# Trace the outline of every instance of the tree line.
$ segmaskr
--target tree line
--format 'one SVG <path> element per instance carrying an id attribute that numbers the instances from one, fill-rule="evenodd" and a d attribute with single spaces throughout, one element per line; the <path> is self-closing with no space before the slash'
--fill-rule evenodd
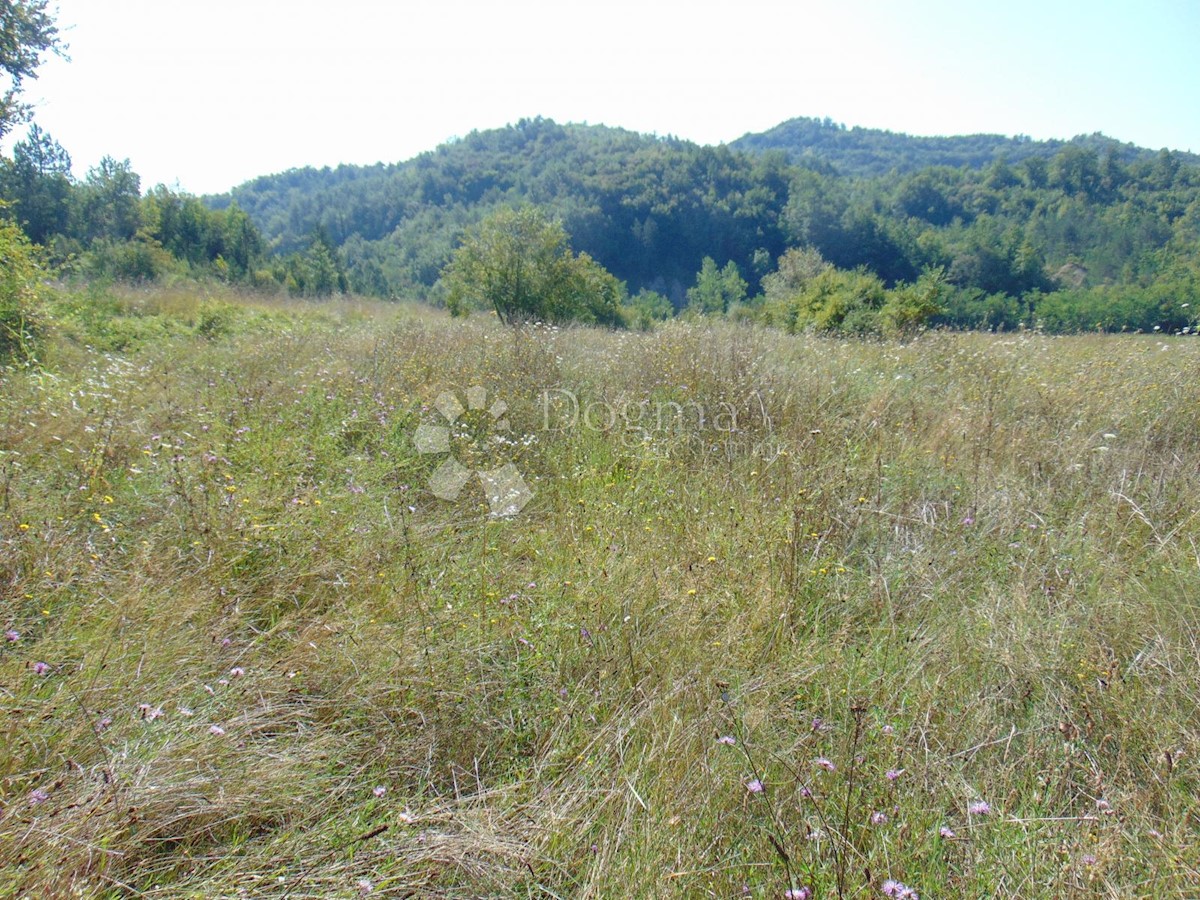
<path id="1" fill-rule="evenodd" d="M 160 185 L 145 191 L 128 161 L 107 157 L 76 180 L 67 151 L 35 124 L 0 164 L 2 214 L 63 273 L 133 281 L 195 276 L 315 297 L 345 292 L 386 297 L 416 297 L 465 311 L 472 305 L 455 252 L 497 222 L 504 213 L 531 207 L 560 230 L 555 247 L 572 252 L 575 294 L 586 284 L 598 291 L 583 319 L 643 326 L 681 312 L 752 318 L 778 327 L 859 333 L 904 330 L 927 325 L 998 329 L 1192 331 L 1200 304 L 1200 168 L 1188 154 L 1143 151 L 1104 138 L 1047 144 L 1017 139 L 1018 159 L 1008 158 L 1009 143 L 977 136 L 955 145 L 969 162 L 872 172 L 859 158 L 911 160 L 925 145 L 908 137 L 812 122 L 734 146 L 709 147 L 602 126 L 562 125 L 540 118 L 454 140 L 403 164 L 297 170 L 253 180 L 220 197 L 201 198 Z M 797 153 L 794 142 L 807 134 L 824 155 Z M 943 144 L 930 159 L 954 158 Z M 839 170 L 837 148 L 845 150 L 846 172 Z"/>

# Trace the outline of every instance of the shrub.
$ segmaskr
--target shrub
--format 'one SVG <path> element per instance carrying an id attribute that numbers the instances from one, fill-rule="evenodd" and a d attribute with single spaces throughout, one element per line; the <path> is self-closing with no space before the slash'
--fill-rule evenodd
<path id="1" fill-rule="evenodd" d="M 154 239 L 140 234 L 134 240 L 118 241 L 103 240 L 94 242 L 85 259 L 85 268 L 90 277 L 135 283 L 153 282 L 177 267 L 176 260 Z"/>
<path id="2" fill-rule="evenodd" d="M 17 226 L 10 222 L 0 220 L 0 361 L 30 362 L 34 360 L 37 340 L 44 326 L 44 292 L 42 281 L 45 274 L 38 252 Z"/>

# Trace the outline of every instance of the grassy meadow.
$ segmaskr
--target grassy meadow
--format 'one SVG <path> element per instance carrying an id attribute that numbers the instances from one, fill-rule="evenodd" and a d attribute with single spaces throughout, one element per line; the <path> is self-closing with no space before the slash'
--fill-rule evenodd
<path id="1" fill-rule="evenodd" d="M 1195 897 L 1200 881 L 1200 342 L 1185 337 L 930 333 L 905 343 L 834 340 L 697 320 L 644 333 L 503 327 L 484 315 L 457 322 L 425 309 L 384 304 L 272 302 L 169 288 L 151 293 L 101 289 L 58 297 L 39 367 L 0 373 L 0 802 L 0 896 L 17 898 L 684 897 Z M 451 454 L 473 472 L 513 463 L 534 495 L 517 515 L 495 518 L 475 477 L 450 501 L 430 494 L 430 477 Z M 456 418 L 447 453 L 419 453 L 412 438 L 420 425 L 447 426 L 437 398 L 483 387 L 488 399 Z"/>

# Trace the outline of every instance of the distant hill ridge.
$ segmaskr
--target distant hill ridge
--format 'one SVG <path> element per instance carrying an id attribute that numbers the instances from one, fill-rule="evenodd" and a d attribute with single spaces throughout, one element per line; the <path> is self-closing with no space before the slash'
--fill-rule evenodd
<path id="1" fill-rule="evenodd" d="M 861 127 L 847 127 L 828 118 L 797 117 L 786 121 L 764 132 L 747 134 L 731 143 L 732 148 L 749 152 L 783 151 L 794 164 L 831 166 L 844 175 L 877 176 L 895 172 L 904 174 L 935 166 L 984 168 L 1000 160 L 1015 164 L 1031 157 L 1050 158 L 1070 144 L 1093 150 L 1100 156 L 1112 153 L 1123 163 L 1154 157 L 1159 152 L 1114 139 L 1099 133 L 1078 136 L 1068 140 L 1034 140 L 1026 136 L 1009 137 L 993 134 L 982 134 L 940 137 L 925 137 Z M 1177 151 L 1171 151 L 1179 161 L 1194 165 L 1200 164 L 1200 155 Z"/>
<path id="2" fill-rule="evenodd" d="M 1139 310 L 1159 302 L 1200 306 L 1200 157 L 1189 153 L 1147 150 L 1099 134 L 1052 142 L 999 136 L 917 137 L 811 119 L 793 119 L 769 131 L 714 146 L 600 125 L 566 124 L 535 118 L 457 138 L 405 162 L 319 169 L 304 168 L 255 179 L 207 202 L 219 208 L 234 202 L 259 226 L 276 259 L 320 245 L 334 251 L 350 289 L 367 295 L 439 298 L 439 276 L 465 231 L 499 209 L 532 202 L 563 223 L 575 251 L 588 254 L 636 293 L 644 289 L 664 295 L 678 308 L 708 258 L 720 268 L 732 262 L 753 292 L 789 247 L 809 247 L 839 270 L 867 270 L 888 285 L 915 282 L 925 271 L 942 271 L 953 288 L 1004 307 L 1009 325 L 1042 294 L 1061 288 L 1115 289 L 1114 299 Z M 974 314 L 954 319 L 959 324 L 993 323 Z M 1141 322 L 1123 311 L 1111 321 Z"/>

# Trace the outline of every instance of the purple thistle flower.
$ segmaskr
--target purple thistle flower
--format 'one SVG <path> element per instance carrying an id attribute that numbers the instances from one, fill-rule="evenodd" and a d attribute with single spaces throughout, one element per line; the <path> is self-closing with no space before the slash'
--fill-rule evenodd
<path id="1" fill-rule="evenodd" d="M 1090 867 L 1096 865 L 1097 859 L 1095 855 L 1090 854 L 1086 854 L 1081 857 L 1081 863 L 1085 866 Z"/>
<path id="2" fill-rule="evenodd" d="M 947 826 L 942 826 L 939 830 L 939 835 L 945 839 L 952 840 L 956 838 L 955 832 Z"/>
<path id="3" fill-rule="evenodd" d="M 5 631 L 5 640 L 11 643 L 19 641 L 21 636 L 19 632 L 11 629 Z"/>
<path id="4" fill-rule="evenodd" d="M 381 798 L 385 795 L 387 790 L 385 786 L 380 785 L 373 788 L 372 794 L 377 798 Z"/>
<path id="5" fill-rule="evenodd" d="M 752 794 L 760 793 L 764 791 L 764 786 L 760 779 L 755 778 L 750 780 L 745 783 L 745 787 L 748 792 Z"/>
<path id="6" fill-rule="evenodd" d="M 220 725 L 212 724 L 209 729 L 210 734 L 217 736 L 223 736 L 226 732 Z"/>
<path id="7" fill-rule="evenodd" d="M 897 780 L 905 771 L 904 769 L 890 769 L 885 774 L 886 780 L 893 782 Z"/>
<path id="8" fill-rule="evenodd" d="M 784 893 L 784 900 L 810 900 L 812 893 L 811 889 L 807 887 L 787 889 Z"/>
<path id="9" fill-rule="evenodd" d="M 33 664 L 32 669 L 35 674 L 40 676 L 49 673 L 51 669 L 50 665 L 42 661 L 38 661 Z"/>
<path id="10" fill-rule="evenodd" d="M 725 745 L 732 746 L 736 745 L 736 739 L 732 736 L 728 735 L 724 735 L 717 739 L 717 743 Z"/>
<path id="11" fill-rule="evenodd" d="M 881 811 L 877 811 L 871 814 L 870 821 L 872 825 L 882 825 L 887 823 L 888 819 L 887 815 Z"/>
<path id="12" fill-rule="evenodd" d="M 982 800 L 971 803 L 968 807 L 969 814 L 976 816 L 986 816 L 990 814 L 992 810 L 988 802 Z"/>
<path id="13" fill-rule="evenodd" d="M 885 724 L 881 729 L 882 735 L 889 736 L 893 735 L 895 730 L 893 726 L 889 724 Z"/>
<path id="14" fill-rule="evenodd" d="M 231 677 L 240 677 L 245 674 L 245 670 L 242 667 L 238 666 L 230 669 L 230 673 L 229 673 Z"/>
<path id="15" fill-rule="evenodd" d="M 822 756 L 814 760 L 814 765 L 829 772 L 836 772 L 836 767 L 834 763 L 827 758 Z"/>
<path id="16" fill-rule="evenodd" d="M 38 788 L 30 792 L 28 799 L 29 805 L 34 806 L 49 800 L 49 794 L 42 789 Z"/>

